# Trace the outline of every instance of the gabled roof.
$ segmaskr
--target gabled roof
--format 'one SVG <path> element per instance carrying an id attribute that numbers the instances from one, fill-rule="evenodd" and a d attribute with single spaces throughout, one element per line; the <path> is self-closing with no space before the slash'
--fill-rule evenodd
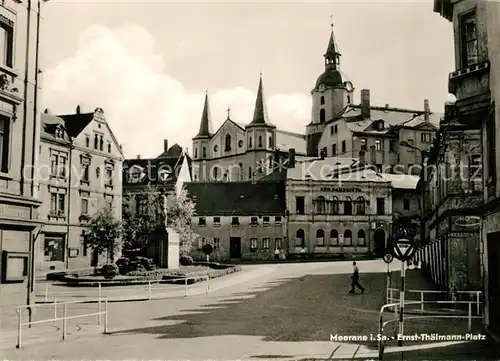
<path id="1" fill-rule="evenodd" d="M 254 216 L 277 215 L 284 215 L 286 209 L 285 190 L 285 186 L 284 182 L 268 182 L 251 184 L 251 182 L 209 183 L 186 183 L 185 186 L 189 196 L 193 198 L 196 204 L 196 214 L 199 216 Z"/>
<path id="2" fill-rule="evenodd" d="M 182 154 L 178 157 L 143 159 L 126 159 L 123 163 L 123 184 L 138 185 L 146 185 L 150 183 L 154 185 L 172 185 L 176 183 L 179 174 L 184 161 L 189 158 Z M 128 174 L 132 167 L 141 167 L 147 176 L 138 182 L 129 182 Z M 168 178 L 164 180 L 161 179 L 161 173 L 169 174 Z"/>
<path id="3" fill-rule="evenodd" d="M 68 133 L 72 138 L 76 138 L 86 127 L 87 125 L 91 123 L 94 118 L 94 113 L 80 113 L 82 114 L 59 115 L 59 117 L 63 119 Z"/>
<path id="4" fill-rule="evenodd" d="M 288 131 L 276 130 L 276 140 L 275 144 L 278 149 L 282 151 L 287 151 L 293 148 L 297 154 L 307 154 L 306 143 L 306 136 L 301 134 L 289 132 Z"/>
<path id="5" fill-rule="evenodd" d="M 180 157 L 183 152 L 183 150 L 181 146 L 178 144 L 176 143 L 170 147 L 167 151 L 160 154 L 157 158 L 163 158 L 172 157 L 176 157 L 176 158 Z"/>

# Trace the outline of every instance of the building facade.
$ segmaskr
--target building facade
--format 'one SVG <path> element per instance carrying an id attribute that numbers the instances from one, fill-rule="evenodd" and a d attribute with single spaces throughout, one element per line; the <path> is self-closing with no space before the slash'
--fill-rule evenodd
<path id="1" fill-rule="evenodd" d="M 193 231 L 199 235 L 199 242 L 193 249 L 192 255 L 198 259 L 205 259 L 202 249 L 204 244 L 211 244 L 214 250 L 209 259 L 216 261 L 239 260 L 269 260 L 274 258 L 276 249 L 288 249 L 288 242 L 285 193 L 285 184 L 281 182 L 264 181 L 256 183 L 249 182 L 213 183 L 206 183 L 196 182 L 185 184 L 188 194 L 196 204 L 196 215 L 192 220 L 191 224 Z"/>
<path id="2" fill-rule="evenodd" d="M 44 5 L 40 2 L 28 1 L 21 3 L 11 0 L 7 0 L 0 3 L 0 22 L 2 29 L 1 35 L 3 44 L 0 54 L 0 100 L 1 104 L 0 117 L 1 162 L 0 177 L 0 302 L 0 306 L 27 304 L 34 302 L 32 295 L 34 287 L 34 246 L 37 242 L 41 226 L 38 214 L 39 207 L 37 174 L 38 162 L 40 112 L 38 107 L 40 96 L 39 47 L 41 17 L 40 12 Z"/>
<path id="3" fill-rule="evenodd" d="M 484 0 L 468 0 L 457 2 L 446 0 L 434 0 L 434 11 L 453 23 L 455 50 L 455 70 L 449 74 L 449 91 L 456 96 L 456 109 L 457 121 L 469 128 L 480 124 L 482 143 L 483 188 L 483 202 L 481 222 L 481 235 L 480 252 L 482 261 L 480 270 L 483 277 L 484 301 L 484 322 L 488 330 L 497 335 L 500 333 L 500 314 L 497 305 L 500 301 L 500 209 L 499 205 L 500 193 L 498 170 L 498 122 L 500 111 L 498 104 L 500 75 L 498 71 L 500 56 L 498 50 L 500 46 L 500 2 Z M 466 223 L 477 226 L 477 218 L 472 218 Z"/>
<path id="4" fill-rule="evenodd" d="M 100 255 L 90 251 L 85 242 L 85 222 L 87 218 L 103 207 L 111 207 L 116 220 L 121 220 L 122 192 L 122 182 L 121 173 L 123 158 L 123 153 L 106 120 L 103 110 L 99 108 L 90 113 L 81 113 L 78 106 L 75 114 L 56 116 L 48 114 L 48 110 L 42 115 L 40 156 L 40 198 L 43 202 L 40 208 L 40 217 L 45 222 L 36 250 L 36 268 L 40 271 L 85 268 L 96 265 L 101 262 Z"/>

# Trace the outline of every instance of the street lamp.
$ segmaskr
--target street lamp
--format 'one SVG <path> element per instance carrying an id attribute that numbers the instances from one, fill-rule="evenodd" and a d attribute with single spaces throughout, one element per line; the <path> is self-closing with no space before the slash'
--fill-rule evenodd
<path id="1" fill-rule="evenodd" d="M 420 244 L 423 245 L 424 241 L 424 235 L 425 231 L 424 222 L 424 185 L 422 182 L 421 187 L 420 198 L 421 206 L 421 210 L 420 215 L 421 219 L 420 236 Z M 420 172 L 420 180 L 424 182 L 425 182 L 424 176 L 422 174 L 425 168 L 424 155 L 428 152 L 417 147 L 412 145 L 406 141 L 400 141 L 399 145 L 403 147 L 414 149 L 418 151 L 420 153 L 421 157 L 422 168 Z"/>

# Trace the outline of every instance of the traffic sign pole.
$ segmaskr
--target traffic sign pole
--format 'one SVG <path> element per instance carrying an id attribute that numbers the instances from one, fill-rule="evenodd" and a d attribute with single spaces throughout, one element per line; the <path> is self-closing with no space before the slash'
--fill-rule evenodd
<path id="1" fill-rule="evenodd" d="M 399 325 L 399 333 L 400 337 L 398 339 L 398 346 L 401 347 L 402 345 L 402 337 L 404 330 L 404 312 L 405 290 L 405 261 L 401 261 L 401 281 L 400 300 L 400 304 Z"/>

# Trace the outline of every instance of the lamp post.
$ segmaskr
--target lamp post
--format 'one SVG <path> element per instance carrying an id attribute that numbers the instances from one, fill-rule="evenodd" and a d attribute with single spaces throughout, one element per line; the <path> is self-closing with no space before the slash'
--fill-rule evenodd
<path id="1" fill-rule="evenodd" d="M 424 157 L 427 153 L 427 151 L 421 149 L 408 143 L 407 141 L 401 141 L 399 144 L 400 146 L 416 150 L 420 153 L 421 159 L 421 164 L 422 168 L 420 172 L 420 181 L 425 182 L 425 172 L 424 171 L 426 166 Z M 423 245 L 424 241 L 424 235 L 425 231 L 424 220 L 424 183 L 421 184 L 420 199 L 420 204 L 421 208 L 420 215 L 421 219 L 420 230 L 420 245 Z"/>

